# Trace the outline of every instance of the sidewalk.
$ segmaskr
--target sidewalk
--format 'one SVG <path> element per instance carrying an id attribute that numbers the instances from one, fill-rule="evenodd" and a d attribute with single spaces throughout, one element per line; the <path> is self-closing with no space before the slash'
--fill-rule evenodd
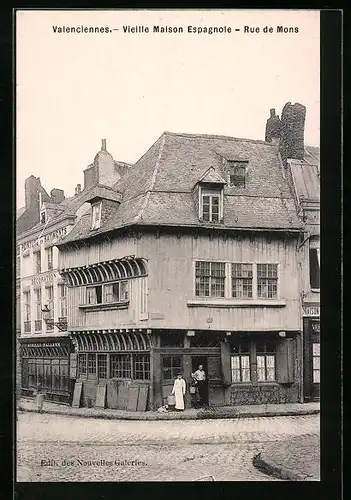
<path id="1" fill-rule="evenodd" d="M 304 435 L 306 436 L 296 437 L 266 446 L 263 451 L 254 457 L 253 462 L 254 466 L 267 474 L 284 480 L 297 481 L 320 481 L 320 447 L 319 436 L 315 435 Z"/>
<path id="2" fill-rule="evenodd" d="M 50 402 L 44 402 L 42 413 L 50 414 L 69 415 L 78 417 L 127 420 L 185 420 L 208 419 L 239 418 L 307 415 L 320 413 L 320 408 L 319 403 L 295 403 L 281 404 L 251 405 L 218 407 L 195 409 L 187 409 L 182 412 L 168 412 L 162 413 L 149 411 L 147 412 L 132 412 L 123 410 L 88 408 L 75 408 Z M 31 412 L 36 412 L 37 408 L 34 400 L 21 398 L 18 405 L 19 410 Z"/>

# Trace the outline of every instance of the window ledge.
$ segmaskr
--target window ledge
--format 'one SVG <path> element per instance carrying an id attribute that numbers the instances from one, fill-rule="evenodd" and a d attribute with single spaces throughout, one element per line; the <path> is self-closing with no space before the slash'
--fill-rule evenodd
<path id="1" fill-rule="evenodd" d="M 222 299 L 201 298 L 197 299 L 192 299 L 187 301 L 188 307 L 215 307 L 224 308 L 247 307 L 285 307 L 287 303 L 283 300 L 271 299 L 250 299 L 244 300 Z"/>
<path id="2" fill-rule="evenodd" d="M 127 309 L 129 306 L 129 301 L 125 301 L 121 302 L 116 302 L 101 304 L 81 304 L 77 307 L 80 309 L 92 311 L 106 310 L 111 309 Z"/>

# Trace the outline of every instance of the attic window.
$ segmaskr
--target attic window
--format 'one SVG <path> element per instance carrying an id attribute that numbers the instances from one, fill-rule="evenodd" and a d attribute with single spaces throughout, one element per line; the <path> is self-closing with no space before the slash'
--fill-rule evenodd
<path id="1" fill-rule="evenodd" d="M 101 201 L 92 205 L 92 223 L 91 230 L 100 228 L 101 222 L 101 211 L 102 203 Z"/>
<path id="2" fill-rule="evenodd" d="M 245 189 L 245 180 L 248 163 L 247 161 L 229 161 L 230 175 L 230 186 L 240 187 L 244 187 Z"/>
<path id="3" fill-rule="evenodd" d="M 40 214 L 40 222 L 41 224 L 45 224 L 46 222 L 46 212 L 44 211 L 43 210 Z"/>
<path id="4" fill-rule="evenodd" d="M 200 198 L 200 218 L 205 222 L 212 222 L 216 223 L 220 222 L 221 218 L 222 210 L 222 196 L 221 190 L 214 190 L 206 189 L 202 188 Z"/>

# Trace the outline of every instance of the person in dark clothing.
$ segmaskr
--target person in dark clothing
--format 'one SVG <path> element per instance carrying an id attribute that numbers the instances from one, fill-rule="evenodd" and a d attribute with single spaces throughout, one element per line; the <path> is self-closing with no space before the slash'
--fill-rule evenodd
<path id="1" fill-rule="evenodd" d="M 203 406 L 208 403 L 207 402 L 207 395 L 206 378 L 206 374 L 204 370 L 202 365 L 199 365 L 198 370 L 195 371 L 192 375 L 193 377 L 196 381 L 199 394 L 199 398 L 200 400 L 199 402 L 201 406 Z"/>

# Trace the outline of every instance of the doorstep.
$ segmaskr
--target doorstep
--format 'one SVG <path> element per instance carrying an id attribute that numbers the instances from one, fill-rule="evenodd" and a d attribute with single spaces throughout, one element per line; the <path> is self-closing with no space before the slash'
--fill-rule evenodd
<path id="1" fill-rule="evenodd" d="M 116 419 L 123 420 L 185 420 L 208 419 L 241 418 L 248 418 L 278 416 L 285 416 L 308 415 L 320 413 L 320 407 L 319 403 L 298 403 L 255 405 L 230 406 L 220 407 L 214 407 L 195 409 L 186 409 L 180 412 L 175 411 L 159 412 L 155 411 L 139 412 L 133 412 L 124 410 L 88 408 L 74 408 L 46 401 L 43 406 L 42 413 L 51 414 L 56 414 L 88 418 Z M 19 411 L 33 412 L 37 412 L 35 401 L 21 398 L 18 405 Z"/>

